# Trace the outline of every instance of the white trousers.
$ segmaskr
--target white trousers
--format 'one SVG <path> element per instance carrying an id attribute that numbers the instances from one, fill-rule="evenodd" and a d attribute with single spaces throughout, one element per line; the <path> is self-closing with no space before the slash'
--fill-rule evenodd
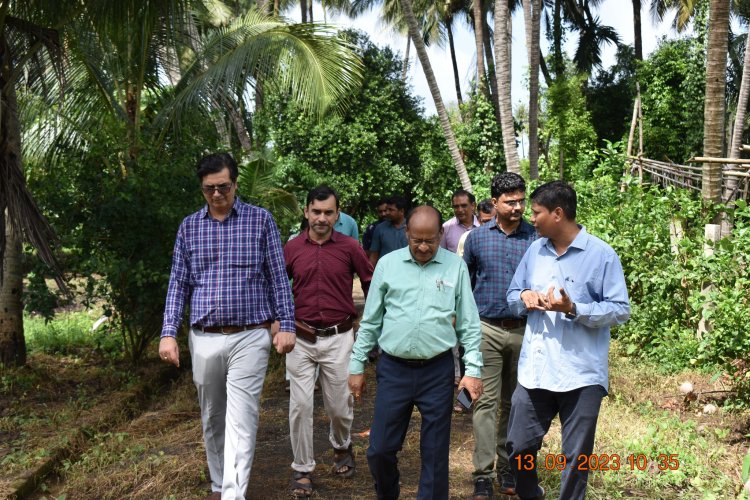
<path id="1" fill-rule="evenodd" d="M 193 378 L 197 389 L 200 406 L 207 459 L 213 491 L 222 493 L 222 500 L 245 499 L 255 447 L 259 415 L 259 400 L 268 363 L 271 342 L 270 329 L 254 329 L 233 334 L 207 333 L 191 328 L 189 339 L 193 370 Z"/>
<path id="2" fill-rule="evenodd" d="M 328 337 L 319 337 L 314 345 L 298 337 L 295 349 L 286 356 L 286 366 L 290 376 L 290 402 L 289 413 L 290 435 L 294 459 L 291 465 L 293 470 L 303 472 L 312 472 L 316 465 L 313 446 L 313 407 L 316 367 L 320 368 L 319 378 L 326 412 L 330 419 L 329 441 L 334 449 L 346 449 L 351 442 L 350 432 L 353 419 L 353 400 L 348 387 L 348 366 L 354 340 L 353 330 Z"/>

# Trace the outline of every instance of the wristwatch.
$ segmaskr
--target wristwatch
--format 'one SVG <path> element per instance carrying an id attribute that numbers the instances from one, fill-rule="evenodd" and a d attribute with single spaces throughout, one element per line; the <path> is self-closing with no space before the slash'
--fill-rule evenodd
<path id="1" fill-rule="evenodd" d="M 577 312 L 575 303 L 573 303 L 572 306 L 572 310 L 569 312 L 565 314 L 565 316 L 567 319 L 574 320 L 577 316 Z"/>

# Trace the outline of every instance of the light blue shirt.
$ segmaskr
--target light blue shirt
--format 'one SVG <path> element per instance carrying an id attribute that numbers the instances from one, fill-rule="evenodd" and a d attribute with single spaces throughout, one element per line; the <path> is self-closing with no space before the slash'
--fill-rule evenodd
<path id="1" fill-rule="evenodd" d="M 529 314 L 518 365 L 518 383 L 528 389 L 544 389 L 557 392 L 569 391 L 582 387 L 597 384 L 608 390 L 608 358 L 611 326 L 622 324 L 629 318 L 630 308 L 624 275 L 619 258 L 613 249 L 600 239 L 587 233 L 584 227 L 580 226 L 580 232 L 563 255 L 558 256 L 553 245 L 548 238 L 541 238 L 532 243 L 519 264 L 507 293 L 507 300 L 512 311 L 518 316 Z M 575 304 L 577 314 L 574 319 L 568 319 L 563 312 L 527 310 L 520 297 L 521 291 L 530 290 L 546 293 L 550 286 L 554 286 L 558 296 L 560 287 L 564 288 Z"/>
<path id="2" fill-rule="evenodd" d="M 441 248 L 427 264 L 421 265 L 414 260 L 409 248 L 405 247 L 390 253 L 378 261 L 370 286 L 365 308 L 351 356 L 349 370 L 353 374 L 362 374 L 368 353 L 378 344 L 389 355 L 407 359 L 429 359 L 449 350 L 459 342 L 465 349 L 464 359 L 467 376 L 481 378 L 482 356 L 480 351 L 481 331 L 479 316 L 472 292 L 468 270 L 464 261 L 456 255 Z"/>
<path id="3" fill-rule="evenodd" d="M 339 217 L 337 221 L 334 225 L 333 229 L 343 234 L 351 237 L 357 240 L 359 239 L 359 233 L 357 224 L 355 220 L 350 216 L 344 212 L 340 212 Z"/>

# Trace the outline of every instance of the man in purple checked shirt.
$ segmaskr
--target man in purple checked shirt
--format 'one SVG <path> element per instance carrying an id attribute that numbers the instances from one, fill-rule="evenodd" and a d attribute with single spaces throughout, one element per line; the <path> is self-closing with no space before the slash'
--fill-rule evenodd
<path id="1" fill-rule="evenodd" d="M 238 166 L 230 154 L 220 153 L 206 156 L 198 162 L 197 173 L 207 205 L 184 219 L 177 233 L 159 350 L 160 357 L 165 362 L 179 366 L 179 351 L 175 337 L 182 320 L 186 301 L 190 300 L 190 329 L 189 340 L 194 380 L 198 393 L 212 491 L 207 498 L 212 500 L 244 499 L 253 459 L 259 412 L 259 398 L 265 376 L 271 344 L 281 353 L 289 353 L 295 346 L 294 306 L 286 272 L 279 232 L 271 214 L 264 209 L 244 203 L 235 197 Z M 280 322 L 280 331 L 272 336 L 270 326 L 275 319 Z"/>

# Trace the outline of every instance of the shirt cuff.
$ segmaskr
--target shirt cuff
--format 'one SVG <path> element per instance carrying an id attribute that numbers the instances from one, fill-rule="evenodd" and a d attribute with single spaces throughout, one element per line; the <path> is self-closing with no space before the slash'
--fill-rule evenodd
<path id="1" fill-rule="evenodd" d="M 465 374 L 470 377 L 481 378 L 481 367 L 483 366 L 483 362 L 482 353 L 478 351 L 469 352 L 465 353 L 464 357 L 464 361 L 466 365 Z"/>
<path id="2" fill-rule="evenodd" d="M 352 358 L 350 361 L 349 368 L 349 373 L 353 375 L 361 374 L 364 373 L 365 365 L 364 363 L 358 360 Z"/>
<path id="3" fill-rule="evenodd" d="M 278 331 L 296 333 L 296 329 L 295 325 L 294 320 L 280 320 L 280 330 Z"/>
<path id="4" fill-rule="evenodd" d="M 575 303 L 576 311 L 576 318 L 584 316 L 584 317 L 589 316 L 591 315 L 592 305 L 591 303 L 587 304 L 579 303 Z"/>
<path id="5" fill-rule="evenodd" d="M 164 326 L 160 336 L 161 338 L 168 337 L 176 338 L 176 327 L 168 326 Z"/>

